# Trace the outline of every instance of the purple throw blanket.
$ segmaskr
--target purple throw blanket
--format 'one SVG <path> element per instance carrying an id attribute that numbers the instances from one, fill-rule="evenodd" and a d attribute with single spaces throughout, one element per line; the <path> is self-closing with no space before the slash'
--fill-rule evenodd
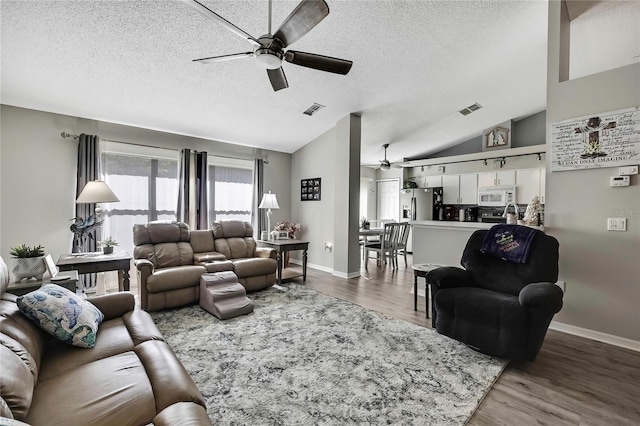
<path id="1" fill-rule="evenodd" d="M 540 231 L 527 226 L 499 224 L 494 226 L 489 230 L 484 239 L 480 249 L 482 253 L 499 257 L 507 261 L 515 263 L 526 263 L 531 243 L 536 235 Z"/>

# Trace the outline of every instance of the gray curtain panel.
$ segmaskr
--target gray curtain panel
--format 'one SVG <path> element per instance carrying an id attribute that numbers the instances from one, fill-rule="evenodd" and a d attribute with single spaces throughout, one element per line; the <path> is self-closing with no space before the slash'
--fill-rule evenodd
<path id="1" fill-rule="evenodd" d="M 98 136 L 82 134 L 79 137 L 78 147 L 77 168 L 76 199 L 83 189 L 87 182 L 101 179 L 100 144 Z M 75 253 L 84 251 L 89 252 L 95 252 L 97 247 L 96 243 L 100 238 L 100 229 L 98 227 L 89 233 L 90 235 L 84 243 L 84 248 L 81 244 L 82 242 L 74 238 L 71 252 Z M 75 204 L 75 216 L 85 220 L 95 213 L 96 204 Z M 96 274 L 85 274 L 80 277 L 81 283 L 85 289 L 95 288 L 96 284 Z"/>
<path id="2" fill-rule="evenodd" d="M 251 221 L 254 232 L 254 239 L 260 239 L 260 231 L 266 226 L 266 212 L 262 209 L 258 209 L 263 193 L 263 183 L 264 161 L 261 159 L 256 159 L 254 163 L 253 178 L 253 189 L 252 206 Z"/>
<path id="3" fill-rule="evenodd" d="M 195 208 L 195 222 L 197 229 L 209 229 L 209 218 L 208 195 L 207 187 L 208 177 L 207 152 L 197 152 L 195 156 L 195 199 L 196 203 Z"/>
<path id="4" fill-rule="evenodd" d="M 190 162 L 191 154 L 191 150 L 187 149 L 182 149 L 180 152 L 180 160 L 178 174 L 178 193 L 177 216 L 177 221 L 188 223 L 189 219 L 190 191 L 189 192 L 190 184 L 189 186 L 191 171 L 191 160 Z"/>
<path id="5" fill-rule="evenodd" d="M 178 182 L 179 188 L 178 193 L 177 216 L 177 221 L 187 223 L 193 229 L 209 229 L 209 217 L 207 186 L 208 178 L 207 153 L 203 152 L 192 151 L 188 149 L 181 149 L 180 158 Z"/>

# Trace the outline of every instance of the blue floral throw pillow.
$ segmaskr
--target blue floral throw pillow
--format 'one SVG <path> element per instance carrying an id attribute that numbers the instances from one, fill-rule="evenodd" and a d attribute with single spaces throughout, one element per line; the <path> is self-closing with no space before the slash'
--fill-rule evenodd
<path id="1" fill-rule="evenodd" d="M 82 348 L 91 348 L 95 347 L 98 326 L 104 318 L 103 314 L 97 307 L 65 288 L 54 284 L 46 284 L 36 290 L 17 298 L 17 304 L 21 312 L 50 334 L 63 342 Z"/>

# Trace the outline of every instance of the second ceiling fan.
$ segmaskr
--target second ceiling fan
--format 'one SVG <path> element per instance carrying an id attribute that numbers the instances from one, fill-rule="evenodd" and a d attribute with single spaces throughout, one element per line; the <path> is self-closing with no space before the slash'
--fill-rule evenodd
<path id="1" fill-rule="evenodd" d="M 287 80 L 281 65 L 283 60 L 297 65 L 322 71 L 345 75 L 351 70 L 352 61 L 310 53 L 285 49 L 306 34 L 329 14 L 328 4 L 323 0 L 303 0 L 290 14 L 275 33 L 271 34 L 271 16 L 272 2 L 269 0 L 268 33 L 256 39 L 216 13 L 197 0 L 181 0 L 206 17 L 214 21 L 233 33 L 249 42 L 254 47 L 252 51 L 226 55 L 195 59 L 194 62 L 207 63 L 253 57 L 260 66 L 265 68 L 274 91 L 280 90 L 288 87 Z"/>

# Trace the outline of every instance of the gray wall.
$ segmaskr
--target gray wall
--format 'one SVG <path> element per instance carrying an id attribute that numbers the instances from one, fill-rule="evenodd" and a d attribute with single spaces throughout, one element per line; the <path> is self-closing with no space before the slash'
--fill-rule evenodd
<path id="1" fill-rule="evenodd" d="M 512 137 L 511 148 L 544 144 L 546 132 L 545 126 L 546 124 L 546 111 L 542 111 L 533 115 L 517 120 L 513 120 L 511 129 L 512 133 Z M 438 152 L 429 155 L 428 158 L 436 158 L 460 155 L 476 153 L 482 152 L 482 135 L 479 135 L 474 138 Z M 410 157 L 410 159 L 419 159 L 424 157 Z"/>
<path id="2" fill-rule="evenodd" d="M 293 219 L 302 224 L 302 238 L 309 242 L 308 263 L 319 269 L 331 272 L 334 267 L 333 252 L 323 250 L 326 242 L 334 243 L 335 178 L 334 167 L 334 161 L 336 153 L 336 128 L 334 127 L 295 152 L 292 156 L 292 169 L 290 186 L 292 205 L 291 210 Z M 301 179 L 321 178 L 321 201 L 300 201 L 300 195 Z M 300 256 L 296 253 L 296 257 Z"/>
<path id="3" fill-rule="evenodd" d="M 74 216 L 75 187 L 77 154 L 77 141 L 61 138 L 60 132 L 97 134 L 103 139 L 174 149 L 187 148 L 223 155 L 251 158 L 258 152 L 252 148 L 87 119 L 1 105 L 0 184 L 1 203 L 0 208 L 0 254 L 7 261 L 10 247 L 21 243 L 45 245 L 46 251 L 56 259 L 59 255 L 70 251 L 72 238 L 69 219 Z M 281 210 L 274 211 L 273 220 L 290 217 L 291 155 L 269 151 L 258 151 L 268 157 L 269 165 L 265 166 L 265 189 L 277 193 Z"/>
<path id="4" fill-rule="evenodd" d="M 550 160 L 547 158 L 545 224 L 548 233 L 556 237 L 560 244 L 560 278 L 568 282 L 563 309 L 554 319 L 566 324 L 640 341 L 640 181 L 638 175 L 632 176 L 630 188 L 609 188 L 609 177 L 617 175 L 617 168 L 608 168 L 558 172 L 551 172 Z M 558 1 L 549 1 L 548 79 L 547 98 L 547 152 L 551 150 L 551 124 L 567 119 L 621 109 L 640 105 L 640 63 L 572 80 L 562 81 L 567 74 L 569 22 L 561 17 L 564 5 Z M 627 232 L 606 232 L 606 217 L 627 217 Z"/>

